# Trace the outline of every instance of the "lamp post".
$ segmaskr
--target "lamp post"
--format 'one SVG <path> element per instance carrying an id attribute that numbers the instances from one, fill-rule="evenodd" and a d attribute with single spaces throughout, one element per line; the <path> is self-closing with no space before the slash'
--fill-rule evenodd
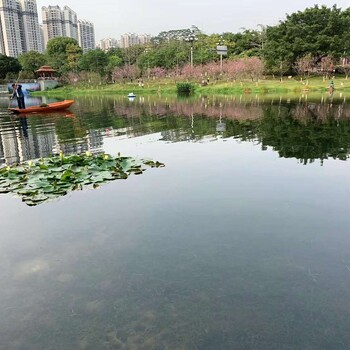
<path id="1" fill-rule="evenodd" d="M 149 80 L 150 77 L 150 70 L 149 57 L 149 53 L 151 50 L 151 49 L 147 47 L 144 51 L 147 57 L 147 76 Z"/>
<path id="2" fill-rule="evenodd" d="M 190 34 L 186 39 L 185 37 L 185 41 L 190 43 L 190 66 L 191 72 L 192 74 L 193 66 L 193 43 L 198 40 L 193 30 L 192 29 Z"/>

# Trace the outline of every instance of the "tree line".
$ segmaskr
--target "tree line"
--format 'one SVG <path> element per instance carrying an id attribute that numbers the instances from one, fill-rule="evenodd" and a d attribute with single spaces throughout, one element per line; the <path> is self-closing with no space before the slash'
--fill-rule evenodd
<path id="1" fill-rule="evenodd" d="M 45 54 L 30 52 L 20 55 L 18 59 L 0 55 L 0 79 L 13 77 L 21 70 L 24 78 L 34 77 L 34 73 L 41 65 L 48 64 L 57 70 L 58 75 L 70 82 L 93 78 L 100 81 L 111 82 L 147 78 L 155 79 L 167 76 L 182 77 L 193 77 L 201 79 L 217 79 L 224 76 L 230 79 L 257 79 L 263 74 L 307 76 L 313 74 L 331 75 L 337 72 L 348 75 L 350 71 L 350 8 L 343 10 L 335 5 L 330 7 L 317 5 L 291 14 L 274 26 L 259 25 L 257 30 L 245 29 L 240 33 L 205 34 L 196 27 L 162 32 L 147 45 L 137 45 L 126 48 L 113 48 L 106 52 L 96 49 L 83 53 L 76 40 L 64 37 L 55 38 L 49 41 Z M 215 49 L 219 43 L 227 46 L 228 52 L 223 58 L 223 65 L 218 64 L 220 59 Z M 190 49 L 193 45 L 193 68 L 190 64 Z M 190 42 L 185 40 L 194 34 L 197 40 Z"/>

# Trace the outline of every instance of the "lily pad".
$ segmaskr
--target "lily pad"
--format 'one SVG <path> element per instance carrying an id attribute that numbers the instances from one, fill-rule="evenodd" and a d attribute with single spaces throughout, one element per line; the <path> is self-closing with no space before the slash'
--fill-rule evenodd
<path id="1" fill-rule="evenodd" d="M 63 153 L 51 157 L 34 160 L 13 166 L 0 168 L 0 193 L 11 193 L 21 197 L 23 202 L 30 206 L 34 206 L 64 195 L 71 191 L 83 190 L 85 188 L 98 188 L 101 184 L 120 179 L 127 179 L 130 174 L 141 175 L 145 171 L 144 166 L 155 167 L 164 167 L 164 163 L 119 156 L 115 157 L 106 154 L 92 155 L 89 153 L 64 157 Z"/>

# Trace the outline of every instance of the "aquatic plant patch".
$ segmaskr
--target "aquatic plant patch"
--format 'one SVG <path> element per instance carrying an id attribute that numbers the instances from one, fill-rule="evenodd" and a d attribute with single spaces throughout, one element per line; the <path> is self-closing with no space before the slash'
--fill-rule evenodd
<path id="1" fill-rule="evenodd" d="M 15 194 L 21 197 L 23 202 L 30 206 L 34 206 L 55 198 L 66 195 L 70 191 L 82 190 L 87 187 L 90 188 L 96 188 L 105 183 L 119 179 L 126 179 L 132 174 L 138 175 L 143 174 L 147 167 L 157 168 L 164 167 L 164 164 L 157 161 L 147 160 L 141 160 L 129 157 L 124 157 L 119 155 L 115 157 L 107 154 L 93 155 L 88 152 L 86 154 L 66 156 L 62 153 L 49 158 L 43 158 L 27 162 L 13 166 L 0 168 L 0 193 L 10 193 Z"/>

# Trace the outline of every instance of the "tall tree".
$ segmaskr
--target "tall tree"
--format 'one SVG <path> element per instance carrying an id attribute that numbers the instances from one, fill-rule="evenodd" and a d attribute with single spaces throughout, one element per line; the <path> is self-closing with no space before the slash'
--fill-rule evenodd
<path id="1" fill-rule="evenodd" d="M 99 73 L 102 76 L 105 72 L 109 63 L 108 57 L 106 53 L 100 49 L 96 49 L 94 50 L 90 50 L 82 56 L 80 60 L 79 67 L 83 70 L 91 72 Z"/>
<path id="2" fill-rule="evenodd" d="M 18 61 L 20 62 L 23 71 L 33 73 L 40 68 L 40 66 L 44 65 L 47 63 L 47 59 L 45 55 L 36 51 L 31 51 L 22 54 L 18 57 Z"/>
<path id="3" fill-rule="evenodd" d="M 316 63 L 326 56 L 331 56 L 335 58 L 340 58 L 346 47 L 350 47 L 350 34 L 349 30 L 350 24 L 350 10 L 343 11 L 335 5 L 331 8 L 324 6 L 320 7 L 316 5 L 314 7 L 288 15 L 285 21 L 280 22 L 279 26 L 267 27 L 266 32 L 266 41 L 263 52 L 268 65 L 270 68 L 277 65 L 282 61 L 288 61 L 290 68 L 300 58 L 309 54 L 314 58 Z"/>
<path id="4" fill-rule="evenodd" d="M 75 56 L 73 60 L 72 55 L 76 55 L 79 50 L 78 42 L 75 39 L 67 37 L 58 37 L 50 40 L 47 45 L 46 52 L 50 64 L 61 74 L 65 73 L 72 70 L 72 61 L 75 61 Z M 71 55 L 69 59 L 67 58 Z"/>
<path id="5" fill-rule="evenodd" d="M 4 55 L 0 54 L 0 79 L 4 79 L 8 73 L 14 73 L 16 74 L 21 71 L 21 66 L 18 60 L 18 59 Z"/>
<path id="6" fill-rule="evenodd" d="M 70 71 L 77 72 L 79 64 L 79 61 L 82 55 L 82 50 L 78 45 L 71 43 L 73 44 L 68 44 L 66 48 L 67 58 L 67 63 L 70 70 Z"/>

